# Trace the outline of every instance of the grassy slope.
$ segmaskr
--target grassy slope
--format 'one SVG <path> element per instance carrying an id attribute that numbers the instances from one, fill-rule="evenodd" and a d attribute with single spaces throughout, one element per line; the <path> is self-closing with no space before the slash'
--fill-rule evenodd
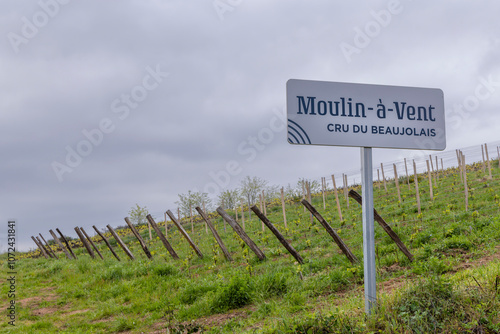
<path id="1" fill-rule="evenodd" d="M 219 218 L 215 223 L 235 261 L 228 264 L 212 238 L 206 234 L 204 225 L 196 223 L 194 234 L 187 230 L 206 257 L 198 259 L 178 232 L 169 232 L 169 239 L 181 260 L 172 260 L 158 239 L 148 242 L 155 259 L 147 260 L 138 243 L 124 230 L 124 239 L 138 259 L 130 262 L 121 250 L 115 247 L 123 261 L 117 262 L 103 243 L 99 246 L 106 260 L 91 260 L 81 247 L 77 252 L 78 260 L 52 260 L 23 258 L 17 262 L 17 325 L 14 331 L 4 319 L 0 324 L 0 333 L 53 333 L 164 332 L 167 327 L 173 332 L 194 332 L 198 329 L 214 332 L 232 332 L 259 331 L 272 333 L 299 332 L 389 332 L 433 332 L 467 330 L 500 331 L 499 265 L 500 225 L 500 170 L 495 168 L 492 180 L 487 180 L 479 165 L 469 166 L 470 208 L 464 211 L 463 186 L 455 168 L 441 173 L 434 191 L 434 202 L 429 199 L 427 177 L 421 174 L 419 182 L 423 215 L 417 215 L 412 182 L 410 191 L 404 178 L 400 178 L 403 203 L 398 203 L 394 182 L 388 183 L 389 193 L 375 185 L 375 206 L 416 257 L 413 263 L 406 259 L 380 227 L 376 226 L 379 313 L 366 320 L 363 311 L 363 264 L 352 265 L 340 252 L 329 236 L 316 220 L 311 223 L 309 214 L 296 202 L 291 201 L 287 206 L 288 231 L 284 230 L 280 205 L 268 208 L 268 217 L 287 237 L 307 262 L 299 266 L 268 230 L 262 232 L 261 223 L 254 218 L 246 223 L 247 232 L 268 257 L 261 263 L 251 252 Z M 313 203 L 344 240 L 358 258 L 362 259 L 361 207 L 351 199 L 349 209 L 345 200 L 341 198 L 345 222 L 339 221 L 333 195 L 329 193 L 325 210 L 321 196 L 314 196 Z M 2 309 L 7 308 L 7 285 L 1 285 Z M 1 257 L 1 264 L 5 269 L 5 257 Z M 140 232 L 148 239 L 147 229 Z"/>

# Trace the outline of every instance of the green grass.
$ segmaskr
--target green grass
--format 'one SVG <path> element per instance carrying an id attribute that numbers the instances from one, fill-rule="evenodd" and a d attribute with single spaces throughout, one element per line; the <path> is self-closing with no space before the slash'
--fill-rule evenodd
<path id="1" fill-rule="evenodd" d="M 16 295 L 17 307 L 16 327 L 8 326 L 6 316 L 0 324 L 0 333 L 89 333 L 150 332 L 169 328 L 171 333 L 197 332 L 218 333 L 251 332 L 274 333 L 414 333 L 455 332 L 498 333 L 500 329 L 500 263 L 498 257 L 479 266 L 471 266 L 490 254 L 499 253 L 500 237 L 500 170 L 494 167 L 492 180 L 486 179 L 480 165 L 468 165 L 469 209 L 465 211 L 463 186 L 455 168 L 441 172 L 434 188 L 434 200 L 430 201 L 427 177 L 418 178 L 423 212 L 418 216 L 414 195 L 413 178 L 409 190 L 404 176 L 400 179 L 402 203 L 398 202 L 394 181 L 388 183 L 389 193 L 375 185 L 375 207 L 414 255 L 415 260 L 411 263 L 377 224 L 375 229 L 377 263 L 378 307 L 374 315 L 368 318 L 364 313 L 363 284 L 361 207 L 351 199 L 348 208 L 344 196 L 340 197 L 344 221 L 339 221 L 333 193 L 328 193 L 325 210 L 320 193 L 313 197 L 313 204 L 338 233 L 361 263 L 351 264 L 317 221 L 311 223 L 310 216 L 296 200 L 287 200 L 288 230 L 284 226 L 279 200 L 268 207 L 268 218 L 286 237 L 306 261 L 299 265 L 268 229 L 262 231 L 261 222 L 246 213 L 245 224 L 247 233 L 264 252 L 267 259 L 260 262 L 252 252 L 219 217 L 212 220 L 233 258 L 233 262 L 226 261 L 215 240 L 206 231 L 203 223 L 196 223 L 192 234 L 190 224 L 186 223 L 185 228 L 204 255 L 203 259 L 198 257 L 178 231 L 170 228 L 168 238 L 181 259 L 173 260 L 154 233 L 150 241 L 147 226 L 140 226 L 139 230 L 153 255 L 153 260 L 147 259 L 140 246 L 128 229 L 117 230 L 137 259 L 130 261 L 117 244 L 113 244 L 122 261 L 118 262 L 102 242 L 97 244 L 106 260 L 90 259 L 84 248 L 75 248 L 78 260 L 67 260 L 60 251 L 60 259 L 29 258 L 29 254 L 18 254 Z M 7 284 L 0 287 L 3 310 L 7 305 Z M 1 255 L 0 265 L 6 268 L 6 255 Z"/>

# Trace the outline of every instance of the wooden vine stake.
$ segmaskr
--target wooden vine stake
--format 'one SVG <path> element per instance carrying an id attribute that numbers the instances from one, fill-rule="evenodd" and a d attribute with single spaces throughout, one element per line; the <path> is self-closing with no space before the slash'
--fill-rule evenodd
<path id="1" fill-rule="evenodd" d="M 490 161 L 489 156 L 487 145 L 485 142 L 484 146 L 485 148 L 485 152 L 487 163 L 488 168 L 489 172 L 489 179 L 492 179 L 492 174 L 491 165 Z"/>
<path id="2" fill-rule="evenodd" d="M 188 242 L 197 255 L 201 258 L 203 258 L 203 254 L 195 244 L 179 222 L 177 220 L 173 214 L 170 210 L 167 210 L 167 214 L 174 223 L 184 237 Z"/>
<path id="3" fill-rule="evenodd" d="M 265 214 L 263 214 L 254 204 L 251 208 L 251 209 L 271 231 L 292 256 L 301 264 L 303 264 L 303 260 L 299 253 L 294 249 L 292 245 L 289 244 L 283 236 L 268 219 Z"/>
<path id="4" fill-rule="evenodd" d="M 408 171 L 407 165 L 407 161 L 405 157 L 404 159 L 405 167 L 407 182 L 408 186 L 408 190 L 412 189 L 410 187 L 410 181 Z"/>
<path id="5" fill-rule="evenodd" d="M 395 179 L 395 183 L 397 190 L 398 198 L 400 204 L 402 202 L 401 197 L 400 189 L 399 184 L 399 180 L 397 170 L 396 164 L 393 164 L 394 174 Z"/>
<path id="6" fill-rule="evenodd" d="M 343 221 L 343 219 L 340 205 L 337 188 L 336 185 L 335 178 L 334 174 L 331 175 L 332 179 L 334 192 L 336 202 L 339 215 L 340 222 L 341 221 Z"/>
<path id="7" fill-rule="evenodd" d="M 49 256 L 51 258 L 57 258 L 53 252 L 51 252 L 50 248 L 46 248 L 39 237 L 37 235 L 36 239 L 45 251 Z"/>
<path id="8" fill-rule="evenodd" d="M 322 189 L 323 205 L 325 211 L 326 209 L 325 192 L 326 185 L 325 184 L 325 178 L 323 177 L 321 177 L 322 185 Z"/>
<path id="9" fill-rule="evenodd" d="M 354 254 L 350 250 L 340 237 L 333 229 L 328 223 L 310 203 L 304 199 L 301 202 L 315 217 L 327 231 L 344 254 L 348 259 L 353 264 L 358 262 L 358 260 Z"/>
<path id="10" fill-rule="evenodd" d="M 484 145 L 481 145 L 482 155 L 483 164 L 482 169 L 483 173 L 485 173 L 486 167 L 486 162 L 485 158 Z"/>
<path id="11" fill-rule="evenodd" d="M 308 180 L 306 184 L 307 186 L 308 201 L 311 203 L 312 202 L 311 195 L 310 183 Z M 311 212 L 310 217 L 310 222 L 312 226 L 314 219 L 313 221 L 313 216 Z"/>
<path id="12" fill-rule="evenodd" d="M 243 202 L 242 198 L 240 202 L 241 206 L 242 218 L 243 230 L 246 230 L 245 225 L 245 220 L 243 208 Z M 225 220 L 224 222 L 224 227 L 225 225 Z"/>
<path id="13" fill-rule="evenodd" d="M 90 245 L 85 238 L 79 227 L 75 227 L 74 229 L 82 242 L 82 243 L 93 260 L 94 258 L 95 260 L 95 256 Z"/>
<path id="14" fill-rule="evenodd" d="M 284 192 L 284 188 L 282 186 L 281 191 L 281 200 L 283 216 L 284 224 L 286 230 L 287 228 L 286 212 L 285 207 Z"/>
<path id="15" fill-rule="evenodd" d="M 122 240 L 111 226 L 108 223 L 107 227 L 110 232 L 117 242 L 119 244 L 126 254 L 131 260 L 135 260 L 135 258 L 134 256 L 123 241 Z"/>
<path id="16" fill-rule="evenodd" d="M 380 183 L 381 185 L 380 176 L 380 171 L 381 170 L 377 169 L 378 180 L 377 185 L 379 190 L 380 188 Z"/>
<path id="17" fill-rule="evenodd" d="M 83 228 L 84 227 L 80 227 L 80 229 L 87 239 L 91 245 L 95 250 L 100 257 L 102 259 L 104 258 L 96 246 L 93 242 L 90 237 Z"/>
<path id="18" fill-rule="evenodd" d="M 433 190 L 432 179 L 431 172 L 429 164 L 429 160 L 426 160 L 427 167 L 428 173 L 429 189 L 430 195 L 430 199 L 433 200 Z"/>
<path id="19" fill-rule="evenodd" d="M 40 238 L 44 241 L 46 246 L 47 246 L 46 250 L 50 252 L 54 258 L 59 259 L 58 257 L 45 239 L 41 234 L 40 232 L 39 234 Z"/>
<path id="20" fill-rule="evenodd" d="M 414 178 L 415 187 L 418 212 L 419 216 L 421 213 L 421 208 L 419 191 L 418 184 L 418 178 L 416 166 L 415 161 L 413 160 Z"/>
<path id="21" fill-rule="evenodd" d="M 118 261 L 121 261 L 119 257 L 114 250 L 109 242 L 101 232 L 97 229 L 95 225 L 92 226 L 98 235 L 100 236 L 107 246 Z"/>
<path id="22" fill-rule="evenodd" d="M 458 169 L 460 177 L 460 180 L 462 184 L 463 182 L 463 175 L 462 166 L 461 157 L 461 153 L 458 149 L 456 150 L 458 165 Z"/>
<path id="23" fill-rule="evenodd" d="M 142 237 L 133 224 L 128 217 L 123 218 L 127 224 L 138 241 L 149 260 L 150 259 L 152 258 L 152 255 Z M 151 225 L 148 221 L 148 225 L 151 229 Z M 150 241 L 152 238 L 150 234 L 150 236 Z"/>
<path id="24" fill-rule="evenodd" d="M 401 251 L 407 256 L 410 261 L 413 261 L 413 256 L 400 239 L 398 235 L 394 232 L 381 216 L 378 213 L 374 208 L 374 218 L 384 230 L 391 238 L 396 244 Z M 348 194 L 354 199 L 362 206 L 362 197 L 356 191 L 352 190 Z"/>
<path id="25" fill-rule="evenodd" d="M 49 258 L 49 257 L 43 246 L 43 245 L 40 244 L 37 239 L 35 239 L 32 235 L 31 237 L 32 239 L 40 250 L 42 255 L 47 259 Z"/>
<path id="26" fill-rule="evenodd" d="M 202 218 L 203 218 L 207 225 L 210 229 L 214 237 L 222 251 L 224 255 L 228 261 L 233 261 L 233 260 L 230 254 L 219 235 L 208 217 L 202 209 L 198 206 L 194 209 L 196 209 Z"/>
<path id="27" fill-rule="evenodd" d="M 56 228 L 56 230 L 59 234 L 61 238 L 66 245 L 68 249 L 72 255 L 74 259 L 78 259 L 77 258 L 69 244 L 69 242 L 67 240 L 58 228 Z"/>
<path id="28" fill-rule="evenodd" d="M 264 260 L 266 258 L 265 255 L 252 240 L 248 236 L 245 232 L 233 218 L 229 215 L 220 207 L 219 206 L 216 210 L 219 214 L 233 229 L 238 235 L 255 254 L 260 260 Z"/>
<path id="29" fill-rule="evenodd" d="M 382 176 L 384 187 L 387 194 L 388 191 L 386 183 L 386 180 L 383 167 L 383 166 L 382 162 L 380 165 L 381 167 Z"/>
<path id="30" fill-rule="evenodd" d="M 163 234 L 154 220 L 151 215 L 147 215 L 146 217 L 149 222 L 162 242 L 164 246 L 170 254 L 174 259 L 179 259 L 179 257 Z"/>
<path id="31" fill-rule="evenodd" d="M 463 167 L 463 175 L 464 185 L 465 203 L 465 211 L 468 211 L 468 195 L 467 176 L 466 165 L 465 158 L 465 154 L 464 156 L 462 152 L 461 155 L 461 159 Z"/>

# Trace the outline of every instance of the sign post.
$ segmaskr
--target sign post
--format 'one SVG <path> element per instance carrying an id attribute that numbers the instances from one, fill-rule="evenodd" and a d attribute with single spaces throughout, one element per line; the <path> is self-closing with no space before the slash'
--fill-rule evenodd
<path id="1" fill-rule="evenodd" d="M 372 147 L 388 148 L 444 150 L 446 146 L 445 120 L 443 92 L 439 89 L 391 86 L 300 80 L 291 79 L 287 83 L 287 96 L 288 140 L 289 144 L 306 145 L 349 146 L 360 147 L 361 153 L 364 276 L 365 296 L 365 312 L 371 314 L 376 306 L 376 272 L 374 226 Z"/>

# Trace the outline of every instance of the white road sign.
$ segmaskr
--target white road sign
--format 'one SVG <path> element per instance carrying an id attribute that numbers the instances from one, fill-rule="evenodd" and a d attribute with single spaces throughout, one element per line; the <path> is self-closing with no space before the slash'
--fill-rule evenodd
<path id="1" fill-rule="evenodd" d="M 442 90 L 438 89 L 346 83 L 314 81 L 290 79 L 287 84 L 288 142 L 292 144 L 345 146 L 391 148 L 437 150 L 444 150 L 446 146 L 444 99 Z"/>

